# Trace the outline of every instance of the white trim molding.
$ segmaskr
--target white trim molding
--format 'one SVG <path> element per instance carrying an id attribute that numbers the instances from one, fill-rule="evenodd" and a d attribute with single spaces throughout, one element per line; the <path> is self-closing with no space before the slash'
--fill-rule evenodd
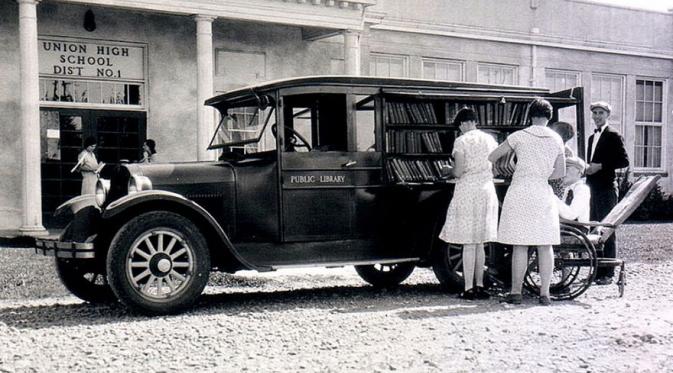
<path id="1" fill-rule="evenodd" d="M 551 37 L 537 34 L 521 34 L 500 32 L 496 30 L 491 32 L 452 25 L 434 25 L 430 27 L 426 24 L 413 22 L 385 20 L 379 24 L 373 24 L 369 27 L 373 30 L 392 31 L 413 34 L 422 34 L 472 40 L 488 41 L 553 48 L 622 55 L 673 60 L 673 50 L 658 52 L 653 52 L 648 48 L 639 48 L 625 45 L 622 50 L 619 45 L 603 43 L 589 43 L 585 41 L 565 40 L 561 41 Z M 603 45 L 610 45 L 609 48 Z"/>

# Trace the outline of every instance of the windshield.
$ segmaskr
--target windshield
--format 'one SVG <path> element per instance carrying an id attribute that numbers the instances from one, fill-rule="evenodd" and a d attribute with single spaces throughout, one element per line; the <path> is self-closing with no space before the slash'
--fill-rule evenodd
<path id="1" fill-rule="evenodd" d="M 243 154 L 247 154 L 273 150 L 276 148 L 276 143 L 275 138 L 271 132 L 271 128 L 275 125 L 275 111 L 273 105 L 262 109 L 256 106 L 242 106 L 227 109 L 226 115 L 222 117 L 208 149 L 225 149 L 226 151 Z"/>

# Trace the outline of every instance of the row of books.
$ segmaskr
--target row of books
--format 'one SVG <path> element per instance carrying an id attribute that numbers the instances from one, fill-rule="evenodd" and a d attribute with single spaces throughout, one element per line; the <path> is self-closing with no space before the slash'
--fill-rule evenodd
<path id="1" fill-rule="evenodd" d="M 486 126 L 525 126 L 528 120 L 528 110 L 530 105 L 525 102 L 490 102 L 474 104 L 468 104 L 456 102 L 447 104 L 447 118 L 452 121 L 460 109 L 464 107 L 468 107 L 474 109 L 477 114 L 479 124 Z"/>
<path id="2" fill-rule="evenodd" d="M 436 124 L 438 122 L 434 107 L 431 102 L 388 102 L 386 107 L 387 123 L 396 124 Z"/>
<path id="3" fill-rule="evenodd" d="M 440 153 L 444 152 L 444 148 L 440 139 L 438 132 L 390 131 L 386 133 L 386 151 L 394 153 Z"/>
<path id="4" fill-rule="evenodd" d="M 386 165 L 388 174 L 396 181 L 401 182 L 424 182 L 440 180 L 443 176 L 442 167 L 450 165 L 449 160 L 418 160 L 394 158 L 390 158 Z"/>

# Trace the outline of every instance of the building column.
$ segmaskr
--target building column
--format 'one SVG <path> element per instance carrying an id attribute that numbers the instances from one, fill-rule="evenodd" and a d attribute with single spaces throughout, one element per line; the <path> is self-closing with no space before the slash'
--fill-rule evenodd
<path id="1" fill-rule="evenodd" d="M 360 62 L 361 55 L 360 50 L 360 33 L 353 30 L 347 30 L 343 32 L 344 38 L 344 73 L 347 75 L 357 76 L 361 75 Z"/>
<path id="2" fill-rule="evenodd" d="M 39 0 L 17 0 L 19 7 L 20 78 L 20 95 L 22 155 L 22 203 L 23 221 L 19 231 L 25 235 L 39 235 L 47 233 L 42 224 L 40 144 L 39 89 L 38 44 L 36 8 Z"/>
<path id="3" fill-rule="evenodd" d="M 209 153 L 207 147 L 214 131 L 214 113 L 212 108 L 204 105 L 205 100 L 212 97 L 214 84 L 213 79 L 214 66 L 212 32 L 212 24 L 216 17 L 198 15 L 194 17 L 196 24 L 197 70 L 197 161 L 214 159 L 214 153 Z"/>

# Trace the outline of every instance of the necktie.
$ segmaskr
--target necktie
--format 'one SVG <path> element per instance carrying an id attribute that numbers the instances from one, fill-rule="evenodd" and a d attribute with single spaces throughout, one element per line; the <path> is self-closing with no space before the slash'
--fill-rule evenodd
<path id="1" fill-rule="evenodd" d="M 594 128 L 594 133 L 599 133 L 600 131 L 600 129 L 596 128 L 595 130 Z"/>
<path id="2" fill-rule="evenodd" d="M 571 189 L 570 189 L 567 194 L 565 201 L 566 204 L 569 205 L 572 203 L 574 196 L 573 190 Z"/>

